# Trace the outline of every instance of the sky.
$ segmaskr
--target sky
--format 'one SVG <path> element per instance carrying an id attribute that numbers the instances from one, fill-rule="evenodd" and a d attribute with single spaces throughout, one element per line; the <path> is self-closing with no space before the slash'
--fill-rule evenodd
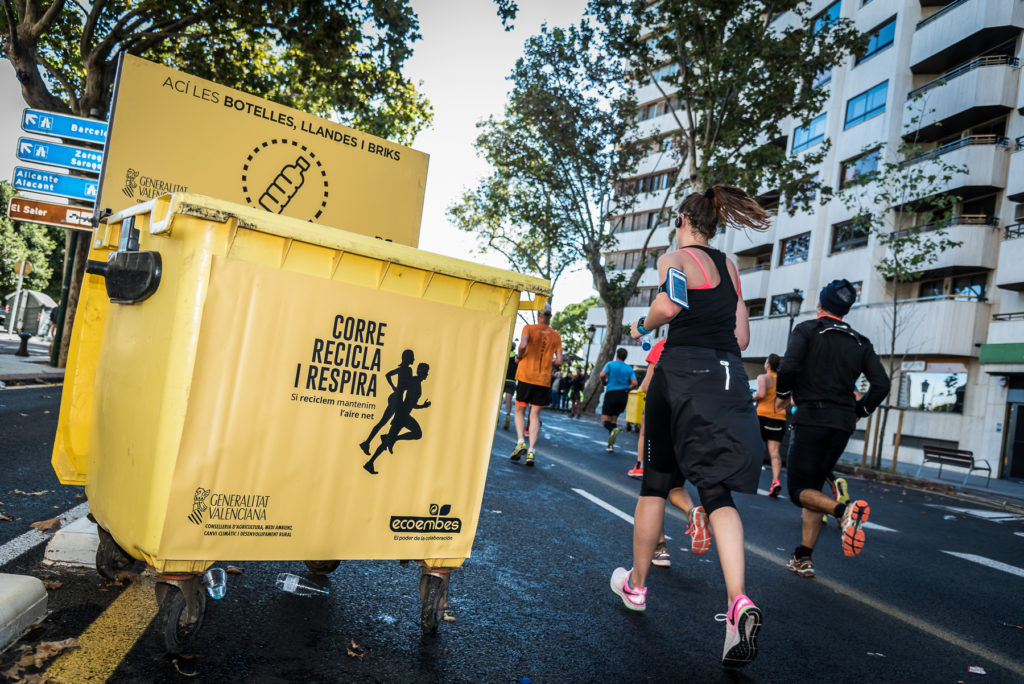
<path id="1" fill-rule="evenodd" d="M 520 9 L 513 32 L 504 31 L 493 0 L 412 0 L 412 6 L 419 16 L 422 39 L 414 44 L 414 53 L 402 71 L 415 82 L 422 82 L 421 89 L 433 105 L 434 119 L 431 125 L 417 136 L 411 147 L 430 154 L 419 246 L 424 250 L 504 268 L 502 258 L 474 253 L 475 237 L 450 225 L 446 215 L 447 208 L 488 173 L 487 163 L 477 157 L 473 144 L 477 134 L 476 123 L 492 115 L 501 116 L 511 84 L 507 79 L 528 37 L 538 32 L 542 23 L 564 26 L 579 20 L 586 0 L 518 0 Z M 0 58 L 0 178 L 11 179 L 16 162 L 15 147 L 20 132 L 20 117 L 25 105 L 10 62 Z M 590 273 L 582 266 L 561 276 L 552 302 L 555 312 L 594 293 Z"/>

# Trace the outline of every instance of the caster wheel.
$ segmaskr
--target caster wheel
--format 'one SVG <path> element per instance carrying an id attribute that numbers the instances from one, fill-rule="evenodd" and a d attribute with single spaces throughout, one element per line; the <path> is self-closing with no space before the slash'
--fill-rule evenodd
<path id="1" fill-rule="evenodd" d="M 425 574 L 421 577 L 420 592 L 422 601 L 421 616 L 421 630 L 426 635 L 436 634 L 439 624 L 443 618 L 447 603 L 448 577 L 440 577 L 433 575 Z"/>
<path id="2" fill-rule="evenodd" d="M 319 575 L 327 575 L 331 573 L 339 567 L 341 561 L 335 560 L 323 560 L 319 561 L 303 561 L 310 572 Z"/>
<path id="3" fill-rule="evenodd" d="M 167 584 L 159 601 L 159 609 L 156 620 L 159 636 L 168 654 L 177 654 L 193 650 L 204 619 L 207 595 L 197 577 L 195 582 L 184 584 L 187 586 L 194 583 L 196 606 L 194 616 L 188 616 L 184 589 L 176 584 Z"/>
<path id="4" fill-rule="evenodd" d="M 97 526 L 99 541 L 97 548 L 95 562 L 97 572 L 106 579 L 115 580 L 118 573 L 131 568 L 136 561 L 116 543 L 110 533 L 101 527 Z"/>

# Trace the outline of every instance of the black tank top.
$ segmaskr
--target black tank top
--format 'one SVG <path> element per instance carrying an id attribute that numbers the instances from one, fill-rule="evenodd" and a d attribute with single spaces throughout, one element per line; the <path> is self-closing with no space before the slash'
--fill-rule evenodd
<path id="1" fill-rule="evenodd" d="M 698 245 L 689 247 L 700 249 L 707 253 L 719 274 L 720 282 L 717 287 L 706 289 L 686 288 L 690 308 L 681 310 L 669 323 L 666 347 L 689 346 L 716 349 L 741 354 L 735 335 L 737 294 L 727 268 L 725 255 L 721 251 Z"/>

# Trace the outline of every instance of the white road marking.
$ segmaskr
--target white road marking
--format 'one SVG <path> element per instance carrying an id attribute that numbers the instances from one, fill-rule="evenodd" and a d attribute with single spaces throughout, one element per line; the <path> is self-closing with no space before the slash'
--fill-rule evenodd
<path id="1" fill-rule="evenodd" d="M 49 541 L 53 535 L 45 533 L 34 528 L 0 546 L 0 566 L 9 562 L 38 545 Z M 88 503 L 84 502 L 60 515 L 62 519 L 62 526 L 65 526 L 89 513 Z"/>
<path id="2" fill-rule="evenodd" d="M 929 507 L 953 512 L 968 516 L 987 520 L 999 523 L 1008 522 L 1024 521 L 1024 515 L 1010 513 L 1003 511 L 997 511 L 982 509 L 965 508 L 933 504 L 924 504 Z"/>
<path id="3" fill-rule="evenodd" d="M 626 513 L 616 508 L 610 504 L 582 489 L 573 488 L 573 491 L 604 509 L 608 511 L 632 525 L 634 524 L 634 518 Z M 666 535 L 664 539 L 671 541 L 672 537 Z"/>
<path id="4" fill-rule="evenodd" d="M 632 525 L 634 524 L 634 518 L 604 501 L 582 489 L 574 488 L 573 491 L 604 509 L 608 511 Z"/>
<path id="5" fill-rule="evenodd" d="M 1019 536 L 1024 537 L 1024 532 L 1015 532 L 1014 534 L 1017 536 Z"/>
<path id="6" fill-rule="evenodd" d="M 887 532 L 898 533 L 898 530 L 890 528 L 868 521 L 863 523 L 862 526 L 863 528 L 883 532 Z"/>
<path id="7" fill-rule="evenodd" d="M 942 553 L 950 555 L 1011 574 L 1024 578 L 1024 569 L 1023 569 L 1004 563 L 976 555 L 943 550 Z"/>

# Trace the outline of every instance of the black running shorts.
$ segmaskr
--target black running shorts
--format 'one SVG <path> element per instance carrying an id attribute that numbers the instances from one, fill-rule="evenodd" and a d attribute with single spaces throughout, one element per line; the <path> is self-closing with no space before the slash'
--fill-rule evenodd
<path id="1" fill-rule="evenodd" d="M 516 403 L 520 405 L 530 405 L 540 407 L 548 406 L 551 402 L 551 391 L 550 387 L 531 384 L 520 380 L 517 384 L 516 395 Z"/>
<path id="2" fill-rule="evenodd" d="M 761 439 L 766 442 L 770 441 L 781 442 L 785 431 L 786 422 L 782 420 L 767 418 L 762 416 L 758 416 L 760 427 Z"/>
<path id="3" fill-rule="evenodd" d="M 617 417 L 625 410 L 628 400 L 629 390 L 624 389 L 622 390 L 606 390 L 601 411 L 602 415 L 613 416 Z"/>

